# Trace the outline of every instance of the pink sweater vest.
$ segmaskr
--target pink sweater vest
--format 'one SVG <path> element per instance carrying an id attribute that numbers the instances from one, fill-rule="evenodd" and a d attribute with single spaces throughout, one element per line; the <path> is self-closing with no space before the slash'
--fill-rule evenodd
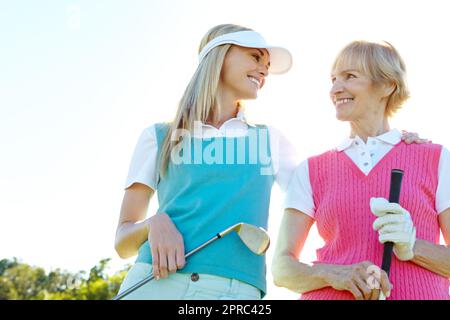
<path id="1" fill-rule="evenodd" d="M 394 147 L 372 170 L 367 177 L 345 153 L 333 150 L 311 158 L 308 161 L 310 178 L 316 210 L 315 215 L 318 231 L 325 242 L 324 246 L 317 251 L 317 263 L 348 265 L 365 261 L 370 261 L 381 267 L 383 249 L 383 245 L 378 242 L 378 233 L 372 229 L 372 225 L 376 217 L 371 213 L 369 203 L 371 197 L 389 197 L 390 173 L 393 168 L 404 169 L 404 174 L 400 199 L 400 204 L 409 211 L 417 231 L 417 237 L 439 245 L 440 229 L 435 204 L 435 196 L 438 180 L 438 169 L 441 146 L 432 144 L 415 144 L 407 145 L 401 142 Z M 410 262 L 398 261 L 394 255 L 392 259 L 390 278 L 393 288 L 389 299 L 396 300 L 449 299 L 449 283 L 448 279 Z M 331 300 L 354 299 L 350 291 L 341 291 L 327 287 L 306 293 L 301 296 L 301 300 Z"/>

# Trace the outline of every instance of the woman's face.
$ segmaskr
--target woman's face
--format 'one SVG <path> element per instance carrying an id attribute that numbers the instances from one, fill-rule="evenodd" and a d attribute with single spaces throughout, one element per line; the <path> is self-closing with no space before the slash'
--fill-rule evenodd
<path id="1" fill-rule="evenodd" d="M 360 119 L 367 118 L 373 115 L 383 115 L 389 95 L 386 86 L 375 82 L 362 72 L 351 66 L 335 70 L 331 73 L 332 86 L 330 92 L 330 97 L 336 109 L 336 118 L 343 121 L 356 121 Z"/>
<path id="2" fill-rule="evenodd" d="M 265 78 L 268 74 L 268 69 L 270 65 L 270 59 L 268 51 L 265 49 L 250 48 L 237 46 L 233 45 L 229 50 L 226 55 L 222 69 L 220 83 L 221 89 L 225 92 L 232 95 L 237 100 L 255 99 L 257 97 L 257 93 L 263 86 L 265 82 Z"/>

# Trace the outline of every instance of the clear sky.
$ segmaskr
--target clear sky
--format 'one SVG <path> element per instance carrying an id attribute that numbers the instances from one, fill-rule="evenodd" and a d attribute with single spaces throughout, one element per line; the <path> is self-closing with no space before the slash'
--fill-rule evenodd
<path id="1" fill-rule="evenodd" d="M 290 73 L 282 76 L 270 76 L 258 99 L 247 103 L 248 118 L 254 122 L 270 124 L 281 129 L 296 147 L 301 159 L 335 146 L 348 132 L 347 125 L 335 120 L 333 107 L 328 97 L 330 64 L 340 48 L 355 39 L 386 40 L 397 47 L 408 67 L 411 99 L 391 122 L 394 127 L 415 131 L 435 142 L 450 146 L 449 114 L 450 105 L 448 100 L 450 67 L 448 0 L 415 1 L 407 0 L 349 1 L 229 0 L 225 1 L 185 0 L 117 1 L 113 0 L 67 1 L 0 1 L 0 259 L 16 256 L 25 262 L 51 269 L 57 267 L 73 271 L 87 270 L 102 258 L 113 257 L 112 272 L 135 259 L 125 261 L 118 258 L 113 247 L 115 230 L 123 194 L 123 186 L 134 147 L 141 131 L 153 123 L 171 119 L 179 99 L 197 64 L 197 47 L 202 36 L 212 26 L 223 23 L 235 23 L 250 27 L 262 33 L 267 40 L 288 47 L 294 56 L 294 65 Z M 269 232 L 275 244 L 281 214 L 282 194 L 276 186 L 273 191 Z M 295 299 L 299 295 L 273 286 L 268 263 L 269 299 Z M 322 241 L 313 230 L 302 258 L 310 262 Z M 154 213 L 158 205 L 153 200 L 148 213 Z M 271 260 L 274 245 L 266 257 Z"/>

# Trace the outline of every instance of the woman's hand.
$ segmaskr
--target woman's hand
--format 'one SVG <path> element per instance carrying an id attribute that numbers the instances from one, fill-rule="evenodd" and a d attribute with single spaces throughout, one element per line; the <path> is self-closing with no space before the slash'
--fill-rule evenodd
<path id="1" fill-rule="evenodd" d="M 370 198 L 370 206 L 372 213 L 378 217 L 373 224 L 373 229 L 379 233 L 379 243 L 394 242 L 394 253 L 399 260 L 404 261 L 413 259 L 414 255 L 414 247 L 416 239 L 416 231 L 409 212 L 398 204 L 396 203 L 391 203 L 387 200 L 383 198 Z"/>
<path id="2" fill-rule="evenodd" d="M 386 272 L 382 270 L 371 262 L 369 260 L 352 265 L 324 265 L 325 269 L 325 281 L 332 287 L 337 290 L 346 290 L 352 293 L 356 300 L 379 300 L 380 288 L 386 297 L 389 297 L 393 286 L 390 283 Z"/>
<path id="3" fill-rule="evenodd" d="M 155 215 L 148 219 L 148 239 L 151 249 L 153 274 L 156 280 L 167 277 L 169 272 L 173 273 L 185 266 L 185 253 L 183 237 L 182 236 L 170 218 L 166 213 L 161 213 Z"/>
<path id="4" fill-rule="evenodd" d="M 414 132 L 410 132 L 403 130 L 402 131 L 402 138 L 401 138 L 405 143 L 410 144 L 415 143 L 419 144 L 426 143 L 430 143 L 431 141 L 427 139 L 420 138 L 418 134 Z"/>

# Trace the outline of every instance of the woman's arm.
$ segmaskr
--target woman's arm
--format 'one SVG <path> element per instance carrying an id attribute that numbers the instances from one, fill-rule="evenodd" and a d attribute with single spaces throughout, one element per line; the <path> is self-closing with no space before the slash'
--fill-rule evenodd
<path id="1" fill-rule="evenodd" d="M 280 228 L 272 265 L 272 272 L 275 285 L 287 288 L 298 293 L 302 293 L 326 286 L 326 283 L 316 273 L 313 267 L 298 261 L 301 252 L 303 248 L 311 227 L 315 221 L 312 218 L 302 212 L 292 208 L 287 208 L 284 213 Z"/>
<path id="2" fill-rule="evenodd" d="M 373 263 L 366 261 L 351 265 L 340 265 L 318 264 L 311 266 L 298 261 L 301 252 L 303 248 L 310 229 L 314 222 L 312 218 L 300 211 L 289 207 L 285 211 L 280 228 L 272 266 L 272 271 L 274 282 L 277 286 L 285 287 L 300 294 L 326 287 L 332 287 L 337 290 L 346 290 L 352 293 L 357 300 L 368 299 L 377 300 L 379 295 L 379 290 L 375 290 L 369 286 L 369 267 L 373 266 Z M 387 275 L 384 271 L 380 271 L 380 279 L 381 289 L 387 297 L 389 296 L 391 287 Z"/>
<path id="3" fill-rule="evenodd" d="M 417 239 L 413 250 L 414 252 L 414 257 L 411 261 L 424 268 L 448 278 L 450 278 L 450 247 L 448 247 L 450 243 L 450 208 L 449 208 L 439 214 L 439 221 L 442 233 L 447 246 L 434 244 L 424 240 Z"/>
<path id="4" fill-rule="evenodd" d="M 154 215 L 149 218 L 144 220 L 148 207 L 148 203 L 154 192 L 154 190 L 143 184 L 135 183 L 125 191 L 119 222 L 116 233 L 115 248 L 121 258 L 128 258 L 137 254 L 139 248 L 144 242 L 148 240 L 150 245 L 152 257 L 152 270 L 156 280 L 160 278 L 166 278 L 168 274 L 184 267 L 185 263 L 185 253 L 183 237 L 178 230 L 170 218 L 166 213 L 161 213 Z"/>
<path id="5" fill-rule="evenodd" d="M 149 220 L 145 218 L 149 202 L 154 193 L 153 189 L 143 184 L 135 183 L 133 185 L 126 189 L 122 203 L 121 211 L 115 239 L 115 249 L 119 256 L 124 259 L 129 258 L 137 254 L 139 247 L 147 240 L 149 231 Z"/>

